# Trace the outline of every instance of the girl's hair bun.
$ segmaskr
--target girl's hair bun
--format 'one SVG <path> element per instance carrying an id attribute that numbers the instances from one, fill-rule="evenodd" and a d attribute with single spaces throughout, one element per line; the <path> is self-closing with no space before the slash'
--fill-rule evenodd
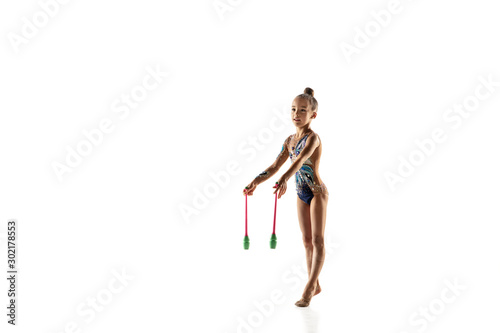
<path id="1" fill-rule="evenodd" d="M 308 102 L 313 112 L 317 112 L 318 107 L 318 103 L 315 97 L 314 96 L 314 90 L 309 87 L 304 88 L 304 92 L 296 97 L 297 98 L 306 99 Z"/>
<path id="2" fill-rule="evenodd" d="M 304 90 L 304 93 L 309 95 L 314 96 L 314 90 L 308 87 L 307 86 Z"/>

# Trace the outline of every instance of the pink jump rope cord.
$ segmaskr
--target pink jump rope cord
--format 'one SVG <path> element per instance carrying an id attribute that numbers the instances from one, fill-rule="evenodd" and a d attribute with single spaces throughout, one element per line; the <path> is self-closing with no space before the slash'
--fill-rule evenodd
<path id="1" fill-rule="evenodd" d="M 247 194 L 245 194 L 245 236 L 248 236 L 247 229 Z"/>
<path id="2" fill-rule="evenodd" d="M 277 199 L 278 191 L 276 191 L 275 196 L 275 204 L 274 215 L 273 230 L 273 234 L 275 234 L 276 218 L 277 203 Z M 277 183 L 276 185 L 272 188 L 276 188 L 277 187 Z"/>
<path id="3" fill-rule="evenodd" d="M 247 196 L 248 196 L 245 192 L 245 236 L 248 236 L 247 229 L 248 222 L 247 215 Z M 275 206 L 274 213 L 273 230 L 273 234 L 275 234 L 276 220 L 277 203 L 277 199 L 278 191 L 275 194 Z M 278 186 L 276 185 L 272 188 L 276 188 Z"/>

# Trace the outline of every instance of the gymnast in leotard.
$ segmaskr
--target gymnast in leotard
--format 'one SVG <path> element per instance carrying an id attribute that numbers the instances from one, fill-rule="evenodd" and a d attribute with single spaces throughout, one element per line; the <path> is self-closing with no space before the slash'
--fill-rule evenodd
<path id="1" fill-rule="evenodd" d="M 310 127 L 311 120 L 317 117 L 318 104 L 314 96 L 314 91 L 310 88 L 306 88 L 303 94 L 298 95 L 292 102 L 291 119 L 296 127 L 296 133 L 287 137 L 282 146 L 281 151 L 272 165 L 262 172 L 243 190 L 243 194 L 252 195 L 257 186 L 274 175 L 286 161 L 289 157 L 291 161 L 291 166 L 278 180 L 278 185 L 273 194 L 278 191 L 278 199 L 286 192 L 287 182 L 291 176 L 295 175 L 297 198 L 297 208 L 299 223 L 302 232 L 306 255 L 306 259 L 309 278 L 301 299 L 294 304 L 301 307 L 308 306 L 313 296 L 321 291 L 318 278 L 325 258 L 324 239 L 324 232 L 326 220 L 326 211 L 329 193 L 326 186 L 321 180 L 318 169 L 322 150 L 322 145 L 318 134 L 312 131 Z"/>

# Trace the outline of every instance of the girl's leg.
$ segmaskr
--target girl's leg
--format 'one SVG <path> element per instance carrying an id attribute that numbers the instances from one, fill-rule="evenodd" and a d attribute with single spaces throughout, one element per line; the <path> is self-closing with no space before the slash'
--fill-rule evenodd
<path id="1" fill-rule="evenodd" d="M 305 247 L 308 278 L 310 277 L 311 269 L 312 265 L 313 247 L 312 238 L 311 221 L 310 206 L 297 196 L 297 209 L 298 217 L 300 228 L 302 232 L 303 238 L 302 236 L 304 247 Z M 321 292 L 321 288 L 319 284 L 319 280 L 317 280 L 317 288 L 314 294 L 315 295 Z"/>
<path id="2" fill-rule="evenodd" d="M 315 193 L 314 197 L 311 202 L 310 208 L 311 220 L 311 230 L 313 250 L 311 265 L 311 271 L 302 296 L 304 298 L 295 304 L 301 306 L 307 306 L 316 289 L 317 280 L 325 259 L 324 237 L 324 233 L 326 222 L 326 211 L 328 200 L 328 195 L 320 193 Z"/>
<path id="3" fill-rule="evenodd" d="M 313 250 L 312 235 L 311 225 L 310 206 L 302 200 L 297 196 L 297 209 L 299 224 L 300 228 L 302 232 L 302 236 L 303 244 L 305 248 L 308 274 L 308 278 L 310 276 L 312 261 Z"/>

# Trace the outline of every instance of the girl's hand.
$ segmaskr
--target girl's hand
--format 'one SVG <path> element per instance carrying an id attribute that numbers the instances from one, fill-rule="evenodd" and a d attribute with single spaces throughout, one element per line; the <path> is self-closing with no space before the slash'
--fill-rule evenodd
<path id="1" fill-rule="evenodd" d="M 287 187 L 287 180 L 282 177 L 278 180 L 278 184 L 274 184 L 276 185 L 272 188 L 276 188 L 276 190 L 272 193 L 275 194 L 278 190 L 278 198 L 285 194 Z"/>
<path id="2" fill-rule="evenodd" d="M 245 195 L 245 194 L 250 196 L 253 195 L 253 191 L 256 189 L 257 185 L 252 182 L 250 184 L 246 186 L 246 187 L 243 191 L 243 195 Z"/>

